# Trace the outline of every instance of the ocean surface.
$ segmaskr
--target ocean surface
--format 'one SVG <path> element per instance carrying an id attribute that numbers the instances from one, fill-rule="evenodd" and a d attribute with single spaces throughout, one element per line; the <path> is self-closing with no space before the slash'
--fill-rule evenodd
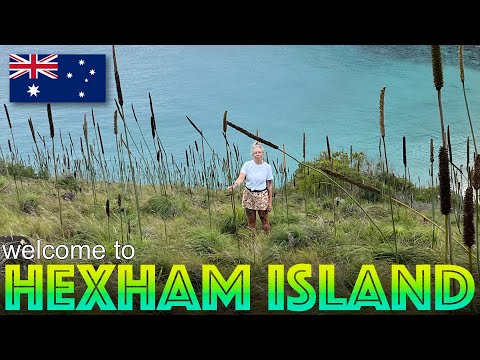
<path id="1" fill-rule="evenodd" d="M 306 137 L 306 158 L 311 160 L 326 149 L 327 135 L 332 151 L 364 151 L 369 159 L 378 159 L 380 134 L 379 125 L 379 91 L 385 86 L 385 128 L 389 169 L 400 176 L 404 174 L 402 149 L 404 136 L 407 144 L 407 165 L 411 180 L 424 186 L 428 185 L 430 161 L 430 138 L 435 142 L 435 176 L 437 171 L 437 151 L 441 141 L 440 119 L 437 94 L 433 81 L 430 45 L 186 45 L 116 45 L 115 49 L 122 88 L 127 125 L 141 144 L 140 127 L 146 139 L 151 140 L 149 93 L 152 98 L 159 136 L 167 153 L 173 155 L 177 161 L 185 163 L 185 150 L 196 141 L 200 144 L 200 136 L 187 120 L 187 115 L 203 133 L 208 142 L 221 157 L 226 153 L 222 127 L 223 114 L 227 110 L 229 121 L 281 147 L 285 146 L 286 152 L 299 159 L 303 158 L 303 132 Z M 0 101 L 8 107 L 16 145 L 22 158 L 33 157 L 33 143 L 28 123 L 30 117 L 37 132 L 45 136 L 50 145 L 46 103 L 9 103 L 9 54 L 49 53 L 70 54 L 107 54 L 107 91 L 105 103 L 52 103 L 52 110 L 56 133 L 61 131 L 65 141 L 69 134 L 78 150 L 85 115 L 91 129 L 92 110 L 100 126 L 107 160 L 116 156 L 113 117 L 117 95 L 114 76 L 111 45 L 0 45 Z M 449 125 L 453 159 L 457 166 L 466 165 L 466 142 L 470 136 L 470 155 L 473 163 L 473 146 L 458 64 L 458 46 L 442 46 L 444 86 L 441 91 L 445 128 Z M 480 50 L 475 46 L 465 46 L 465 81 L 468 104 L 475 134 L 480 142 Z M 229 127 L 227 134 L 229 141 L 237 145 L 243 160 L 250 160 L 250 146 L 253 140 Z M 0 111 L 0 147 L 7 154 L 10 132 L 3 107 Z M 269 160 L 282 159 L 282 153 L 266 146 Z M 289 174 L 293 173 L 298 166 L 295 162 L 287 158 Z M 132 107 L 138 120 L 138 127 L 134 119 Z"/>

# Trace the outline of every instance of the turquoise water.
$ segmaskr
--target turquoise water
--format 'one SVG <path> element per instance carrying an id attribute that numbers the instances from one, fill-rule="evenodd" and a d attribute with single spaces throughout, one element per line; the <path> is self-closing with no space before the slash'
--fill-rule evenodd
<path id="1" fill-rule="evenodd" d="M 329 139 L 331 150 L 364 151 L 370 159 L 378 158 L 379 136 L 379 96 L 381 88 L 385 86 L 385 125 L 389 167 L 403 177 L 402 140 L 406 136 L 408 169 L 412 181 L 426 185 L 429 179 L 430 137 L 437 149 L 441 141 L 438 103 L 432 75 L 430 46 L 344 45 L 303 46 L 291 45 L 167 45 L 117 45 L 116 52 L 128 125 L 140 142 L 139 132 L 133 117 L 132 104 L 145 137 L 151 140 L 149 96 L 152 96 L 158 132 L 166 151 L 181 162 L 185 162 L 185 149 L 201 139 L 187 120 L 186 115 L 199 127 L 214 150 L 223 156 L 225 148 L 222 132 L 223 113 L 227 110 L 230 121 L 276 144 L 298 159 L 302 158 L 303 133 L 306 132 L 306 156 L 310 160 L 326 148 L 326 135 Z M 27 121 L 30 116 L 37 131 L 50 141 L 46 103 L 29 104 L 9 102 L 8 53 L 107 53 L 107 102 L 84 104 L 51 104 L 56 131 L 61 131 L 65 139 L 69 133 L 78 149 L 85 115 L 91 127 L 92 109 L 101 129 L 107 159 L 116 156 L 113 131 L 116 92 L 113 70 L 111 45 L 60 45 L 0 45 L 0 98 L 9 110 L 16 144 L 23 158 L 30 154 L 33 160 L 33 145 Z M 465 164 L 467 137 L 471 136 L 459 73 L 457 46 L 443 46 L 444 82 L 442 97 L 445 126 L 450 125 L 453 160 L 458 166 Z M 465 83 L 474 129 L 480 140 L 480 77 L 479 66 L 480 54 L 473 45 L 465 48 Z M 238 146 L 243 160 L 249 160 L 251 139 L 229 127 L 228 140 Z M 4 153 L 8 151 L 7 140 L 10 136 L 5 113 L 0 109 L 0 144 Z M 282 158 L 281 152 L 266 147 L 270 159 Z M 293 161 L 288 160 L 290 174 L 298 167 Z M 471 155 L 473 159 L 473 146 L 471 142 Z"/>

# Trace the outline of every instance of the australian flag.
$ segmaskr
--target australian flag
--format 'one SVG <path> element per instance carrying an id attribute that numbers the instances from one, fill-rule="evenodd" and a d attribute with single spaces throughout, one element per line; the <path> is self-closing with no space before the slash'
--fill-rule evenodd
<path id="1" fill-rule="evenodd" d="M 106 102 L 106 54 L 10 54 L 9 68 L 10 72 L 10 102 Z"/>

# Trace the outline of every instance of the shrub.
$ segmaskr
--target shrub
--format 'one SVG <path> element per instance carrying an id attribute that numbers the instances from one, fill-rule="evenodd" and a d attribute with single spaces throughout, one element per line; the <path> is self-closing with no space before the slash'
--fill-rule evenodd
<path id="1" fill-rule="evenodd" d="M 219 219 L 219 226 L 221 233 L 226 233 L 235 234 L 235 227 L 234 220 L 233 211 L 229 211 L 227 214 Z M 247 227 L 247 221 L 244 209 L 236 207 L 236 219 L 238 227 Z"/>
<path id="2" fill-rule="evenodd" d="M 160 195 L 150 198 L 142 208 L 142 211 L 159 215 L 163 219 L 173 218 L 174 217 L 181 214 L 181 209 L 179 205 L 170 199 Z"/>
<path id="3" fill-rule="evenodd" d="M 225 249 L 227 244 L 228 238 L 227 236 L 214 229 L 212 230 L 198 227 L 190 230 L 187 236 L 187 246 L 192 249 L 197 253 L 201 255 L 206 255 L 217 254 L 221 252 Z"/>
<path id="4" fill-rule="evenodd" d="M 29 214 L 35 214 L 38 208 L 40 201 L 40 200 L 39 196 L 32 194 L 27 194 L 29 195 L 25 195 L 21 196 L 20 201 L 20 208 L 22 212 Z"/>
<path id="5" fill-rule="evenodd" d="M 58 185 L 62 188 L 66 190 L 73 191 L 75 192 L 80 190 L 80 186 L 78 181 L 74 176 L 69 174 L 64 176 L 58 180 Z"/>

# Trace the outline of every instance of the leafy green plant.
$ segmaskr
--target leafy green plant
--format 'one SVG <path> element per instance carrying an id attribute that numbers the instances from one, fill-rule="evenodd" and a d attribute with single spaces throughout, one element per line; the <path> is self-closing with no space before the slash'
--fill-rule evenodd
<path id="1" fill-rule="evenodd" d="M 58 185 L 62 188 L 66 190 L 73 191 L 80 191 L 81 189 L 79 182 L 73 175 L 69 174 L 65 175 L 58 180 Z"/>
<path id="2" fill-rule="evenodd" d="M 29 194 L 20 196 L 20 210 L 25 213 L 30 214 L 35 214 L 38 209 L 40 202 L 40 198 L 37 194 Z"/>
<path id="3" fill-rule="evenodd" d="M 247 221 L 244 208 L 235 208 L 235 216 L 233 211 L 226 214 L 222 216 L 220 216 L 218 222 L 221 233 L 226 233 L 235 234 L 236 232 L 235 223 L 236 221 L 237 226 L 243 227 L 247 227 Z"/>
<path id="4" fill-rule="evenodd" d="M 150 198 L 147 201 L 142 207 L 142 211 L 149 213 L 153 213 L 159 215 L 163 219 L 172 218 L 182 213 L 181 208 L 176 202 L 169 198 L 162 196 L 158 195 Z"/>
<path id="5" fill-rule="evenodd" d="M 197 253 L 201 255 L 207 255 L 219 253 L 223 251 L 226 247 L 228 243 L 228 237 L 224 234 L 215 229 L 207 229 L 200 227 L 195 227 L 188 232 L 187 239 L 187 246 L 193 250 Z"/>

